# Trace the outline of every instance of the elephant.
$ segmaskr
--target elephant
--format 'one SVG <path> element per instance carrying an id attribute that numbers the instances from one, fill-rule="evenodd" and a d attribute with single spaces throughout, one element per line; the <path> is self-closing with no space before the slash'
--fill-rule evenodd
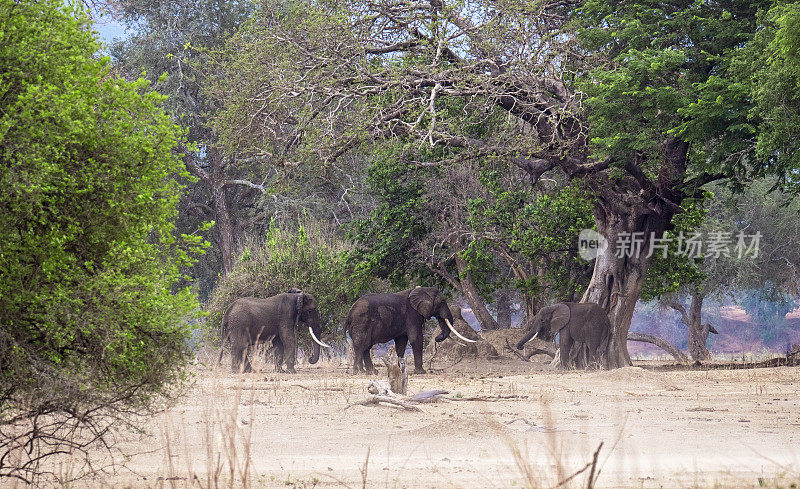
<path id="1" fill-rule="evenodd" d="M 295 373 L 297 338 L 296 328 L 301 322 L 306 325 L 314 342 L 312 355 L 308 362 L 313 364 L 318 361 L 321 347 L 330 347 L 318 339 L 321 332 L 317 302 L 313 295 L 303 292 L 298 289 L 291 289 L 286 293 L 282 293 L 266 298 L 245 297 L 236 300 L 226 311 L 222 319 L 223 347 L 227 340 L 231 345 L 231 372 L 249 372 L 253 370 L 248 357 L 251 346 L 272 341 L 275 352 L 276 371 L 283 372 L 282 366 L 285 359 L 288 372 Z M 220 364 L 224 350 L 221 348 L 218 361 Z"/>
<path id="2" fill-rule="evenodd" d="M 604 309 L 596 303 L 582 303 L 569 302 L 556 304 L 542 308 L 533 319 L 529 330 L 516 346 L 521 350 L 526 342 L 540 335 L 545 341 L 551 341 L 559 334 L 560 362 L 560 367 L 565 368 L 569 366 L 574 359 L 585 353 L 587 366 L 595 365 L 606 366 L 607 352 L 611 331 L 610 321 Z M 571 351 L 574 345 L 576 351 L 571 357 Z M 584 345 L 587 350 L 582 352 Z"/>
<path id="3" fill-rule="evenodd" d="M 475 342 L 460 335 L 452 326 L 453 318 L 445 298 L 438 289 L 430 287 L 418 287 L 395 293 L 380 293 L 364 295 L 353 304 L 346 319 L 345 330 L 350 334 L 354 351 L 353 374 L 363 369 L 369 373 L 378 373 L 371 361 L 370 350 L 373 345 L 393 340 L 398 358 L 404 358 L 407 343 L 411 343 L 414 359 L 415 373 L 425 373 L 422 362 L 423 334 L 423 323 L 432 316 L 437 318 L 441 331 L 435 340 L 439 342 L 445 340 L 451 332 L 463 340 L 469 342 Z"/>

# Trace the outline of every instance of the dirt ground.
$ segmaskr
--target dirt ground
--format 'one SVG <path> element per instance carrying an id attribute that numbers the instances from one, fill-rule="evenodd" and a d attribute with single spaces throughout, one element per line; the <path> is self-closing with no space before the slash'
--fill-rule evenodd
<path id="1" fill-rule="evenodd" d="M 800 368 L 693 371 L 651 371 L 652 363 L 637 361 L 636 366 L 611 371 L 555 372 L 546 365 L 502 357 L 495 360 L 442 361 L 426 374 L 409 377 L 409 393 L 441 388 L 449 392 L 435 403 L 420 405 L 421 412 L 405 411 L 395 407 L 353 405 L 367 398 L 366 386 L 372 378 L 384 379 L 386 372 L 381 364 L 379 376 L 350 375 L 341 360 L 299 365 L 297 374 L 276 374 L 267 365 L 262 372 L 235 376 L 226 369 L 196 368 L 194 388 L 187 398 L 152 422 L 146 435 L 124 434 L 121 447 L 130 454 L 115 474 L 88 482 L 91 487 L 228 487 L 232 465 L 235 479 L 245 478 L 246 487 L 309 487 L 468 488 L 553 487 L 590 462 L 599 444 L 597 487 L 787 487 L 800 481 Z M 589 469 L 563 487 L 585 487 Z"/>

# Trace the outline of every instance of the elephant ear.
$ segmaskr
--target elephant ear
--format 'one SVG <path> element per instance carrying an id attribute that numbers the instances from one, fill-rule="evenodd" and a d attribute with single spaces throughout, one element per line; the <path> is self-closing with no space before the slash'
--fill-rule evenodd
<path id="1" fill-rule="evenodd" d="M 410 292 L 408 297 L 411 304 L 414 309 L 425 318 L 430 318 L 433 314 L 434 301 L 425 288 L 417 287 Z"/>
<path id="2" fill-rule="evenodd" d="M 554 308 L 551 318 L 550 324 L 551 330 L 555 335 L 557 333 L 566 326 L 570 319 L 571 314 L 569 306 L 565 304 L 558 304 L 553 306 Z"/>

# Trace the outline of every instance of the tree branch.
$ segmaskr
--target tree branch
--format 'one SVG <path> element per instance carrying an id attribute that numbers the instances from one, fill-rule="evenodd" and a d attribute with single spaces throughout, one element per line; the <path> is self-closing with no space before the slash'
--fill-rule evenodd
<path id="1" fill-rule="evenodd" d="M 263 194 L 266 194 L 267 192 L 264 186 L 259 184 L 256 184 L 247 180 L 235 179 L 231 180 L 226 180 L 223 185 L 243 185 L 258 190 Z"/>
<path id="2" fill-rule="evenodd" d="M 681 322 L 688 327 L 691 323 L 691 321 L 686 310 L 683 305 L 673 300 L 667 301 L 667 305 L 671 307 L 677 311 L 681 314 Z"/>
<path id="3" fill-rule="evenodd" d="M 643 333 L 629 332 L 627 338 L 628 341 L 634 341 L 651 343 L 657 346 L 671 355 L 679 362 L 685 364 L 689 363 L 687 356 L 678 349 L 675 346 L 663 339 L 653 335 Z"/>
<path id="4" fill-rule="evenodd" d="M 199 166 L 195 161 L 194 156 L 187 154 L 184 162 L 188 170 L 197 177 L 206 182 L 209 182 L 211 178 L 209 173 L 204 169 Z"/>

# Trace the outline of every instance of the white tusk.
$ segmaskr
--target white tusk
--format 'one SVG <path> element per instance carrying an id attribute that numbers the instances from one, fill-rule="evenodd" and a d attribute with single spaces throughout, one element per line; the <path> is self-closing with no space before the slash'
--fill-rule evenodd
<path id="1" fill-rule="evenodd" d="M 317 338 L 313 332 L 312 328 L 309 325 L 309 328 L 308 328 L 312 338 L 315 342 L 321 346 L 326 348 L 330 348 L 330 345 L 328 345 L 322 342 Z"/>
<path id="2" fill-rule="evenodd" d="M 452 325 L 449 320 L 445 318 L 445 321 L 450 330 L 459 338 L 466 342 L 475 343 L 476 341 L 477 340 L 472 340 L 465 337 L 458 333 Z"/>
<path id="3" fill-rule="evenodd" d="M 538 330 L 531 339 L 531 340 L 536 339 L 537 335 L 538 337 L 539 332 Z"/>

